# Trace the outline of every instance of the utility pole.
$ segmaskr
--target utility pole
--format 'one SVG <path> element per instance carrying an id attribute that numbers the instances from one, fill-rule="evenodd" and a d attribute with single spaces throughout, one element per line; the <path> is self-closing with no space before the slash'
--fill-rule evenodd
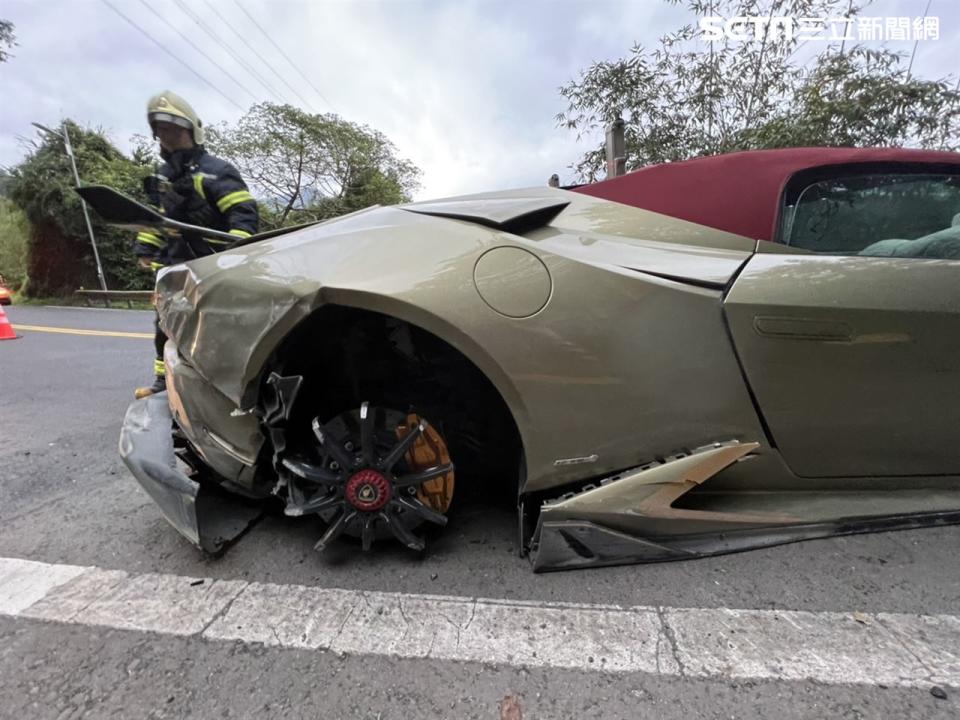
<path id="1" fill-rule="evenodd" d="M 46 133 L 60 138 L 64 142 L 66 153 L 69 157 L 75 182 L 78 188 L 81 184 L 73 150 L 65 120 L 62 125 L 62 133 L 51 129 L 38 123 L 30 123 L 37 128 Z M 85 201 L 81 198 L 81 205 L 96 264 L 97 273 L 101 289 L 105 291 L 108 289 L 88 211 Z"/>
<path id="2" fill-rule="evenodd" d="M 622 118 L 618 117 L 606 129 L 605 148 L 607 171 L 607 178 L 618 177 L 626 173 L 625 124 Z"/>

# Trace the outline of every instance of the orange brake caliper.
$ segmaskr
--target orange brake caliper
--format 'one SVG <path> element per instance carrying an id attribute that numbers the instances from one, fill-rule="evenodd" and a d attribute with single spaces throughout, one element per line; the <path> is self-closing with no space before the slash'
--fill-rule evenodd
<path id="1" fill-rule="evenodd" d="M 433 467 L 450 463 L 450 456 L 445 443 L 440 434 L 429 424 L 426 429 L 417 439 L 405 455 L 405 459 L 412 473 Z M 427 480 L 418 489 L 417 498 L 427 506 L 439 513 L 446 513 L 451 504 L 454 490 L 454 471 L 452 470 L 445 475 Z M 407 424 L 398 426 L 396 431 L 398 440 L 403 439 L 421 420 L 415 413 L 407 416 Z"/>

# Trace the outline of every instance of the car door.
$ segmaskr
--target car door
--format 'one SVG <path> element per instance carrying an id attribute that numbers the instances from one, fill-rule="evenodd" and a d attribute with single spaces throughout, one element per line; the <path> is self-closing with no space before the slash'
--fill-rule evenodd
<path id="1" fill-rule="evenodd" d="M 737 278 L 725 299 L 726 317 L 742 367 L 772 440 L 793 472 L 803 477 L 939 475 L 960 473 L 960 179 L 954 174 L 901 167 L 861 174 L 855 172 L 789 185 L 781 215 L 781 244 L 763 242 Z"/>

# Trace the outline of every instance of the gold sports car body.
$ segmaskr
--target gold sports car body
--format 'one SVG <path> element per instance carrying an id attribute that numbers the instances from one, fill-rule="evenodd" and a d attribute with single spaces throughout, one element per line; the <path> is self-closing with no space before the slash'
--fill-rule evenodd
<path id="1" fill-rule="evenodd" d="M 517 500 L 521 544 L 537 570 L 689 558 L 830 535 L 957 523 L 960 510 L 960 155 L 916 150 L 810 148 L 746 152 L 655 166 L 596 184 L 566 189 L 543 187 L 369 209 L 319 224 L 261 235 L 218 254 L 169 268 L 158 277 L 158 312 L 170 340 L 165 351 L 169 393 L 134 402 L 126 417 L 119 448 L 128 466 L 174 527 L 199 546 L 216 553 L 247 526 L 269 499 L 289 515 L 317 514 L 320 550 L 345 533 L 365 549 L 378 539 L 395 538 L 412 549 L 424 547 L 423 526 L 442 525 L 464 487 L 492 493 L 508 485 Z M 80 190 L 112 222 L 132 227 L 172 223 L 102 187 Z"/>

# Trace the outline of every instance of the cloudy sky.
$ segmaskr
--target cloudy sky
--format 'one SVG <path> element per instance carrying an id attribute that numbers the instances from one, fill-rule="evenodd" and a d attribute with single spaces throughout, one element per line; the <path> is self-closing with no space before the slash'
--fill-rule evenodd
<path id="1" fill-rule="evenodd" d="M 64 116 L 104 129 L 125 150 L 133 133 L 146 133 L 145 100 L 166 87 L 188 97 L 206 123 L 236 120 L 253 102 L 278 99 L 203 31 L 199 23 L 207 24 L 249 62 L 283 100 L 317 112 L 332 112 L 383 131 L 424 173 L 420 198 L 544 183 L 556 171 L 564 182 L 573 180 L 568 166 L 588 147 L 569 131 L 555 127 L 554 116 L 566 107 L 556 89 L 595 61 L 621 57 L 636 43 L 654 45 L 660 35 L 694 19 L 684 8 L 658 0 L 309 0 L 106 0 L 2 0 L 0 16 L 15 23 L 18 44 L 10 61 L 0 65 L 0 166 L 14 166 L 24 155 L 24 138 L 33 135 L 32 121 L 54 126 Z M 927 77 L 954 75 L 960 71 L 960 4 L 953 0 L 930 0 L 929 14 L 940 18 L 940 40 L 920 42 L 914 64 L 915 72 Z M 877 0 L 863 16 L 922 16 L 929 0 Z M 126 16 L 223 93 L 217 93 L 119 15 Z M 241 83 L 241 87 L 195 50 L 186 37 Z M 910 51 L 913 43 L 887 43 L 895 49 Z M 224 22 L 241 32 L 249 46 L 244 45 Z M 297 70 L 270 42 L 279 44 Z M 303 97 L 298 99 L 280 77 Z M 296 70 L 310 78 L 311 88 Z"/>

